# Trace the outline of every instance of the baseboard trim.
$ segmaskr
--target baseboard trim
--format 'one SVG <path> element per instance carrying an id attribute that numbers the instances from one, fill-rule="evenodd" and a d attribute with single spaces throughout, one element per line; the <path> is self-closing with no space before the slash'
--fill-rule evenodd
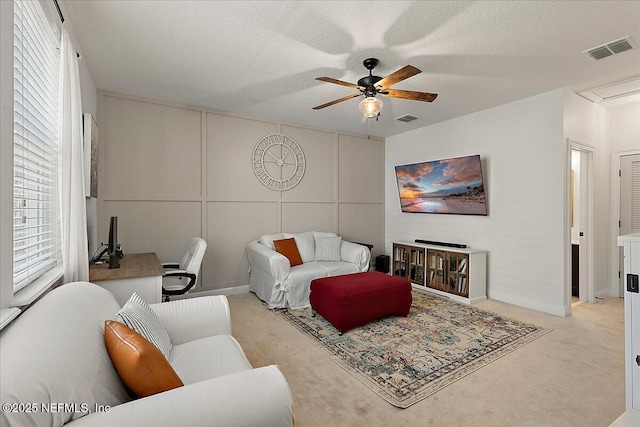
<path id="1" fill-rule="evenodd" d="M 612 295 L 612 292 L 607 288 L 601 290 L 595 294 L 596 301 L 599 300 L 604 300 L 611 297 L 617 297 L 617 295 Z"/>
<path id="2" fill-rule="evenodd" d="M 244 285 L 240 286 L 204 291 L 200 292 L 194 292 L 182 295 L 171 296 L 171 300 L 175 300 L 208 296 L 224 295 L 227 296 L 239 294 L 248 293 L 250 289 L 249 285 Z"/>
<path id="3" fill-rule="evenodd" d="M 565 317 L 570 314 L 570 307 L 559 306 L 547 304 L 525 298 L 518 297 L 510 294 L 498 291 L 489 291 L 489 298 L 531 309 L 554 315 L 556 316 Z"/>

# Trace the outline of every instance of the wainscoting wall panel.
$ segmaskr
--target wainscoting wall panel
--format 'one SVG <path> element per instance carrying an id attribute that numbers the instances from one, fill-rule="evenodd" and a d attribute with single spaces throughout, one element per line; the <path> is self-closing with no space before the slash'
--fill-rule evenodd
<path id="1" fill-rule="evenodd" d="M 273 123 L 207 113 L 206 118 L 207 130 L 206 134 L 207 144 L 207 192 L 210 198 L 225 200 L 274 200 L 278 198 L 278 193 L 267 188 L 258 181 L 253 170 L 251 161 L 255 144 L 266 135 L 278 133 L 278 125 Z"/>
<path id="2" fill-rule="evenodd" d="M 384 146 L 376 141 L 365 138 L 343 135 L 339 135 L 339 149 L 338 153 L 339 163 L 339 201 L 379 202 L 384 200 L 384 188 L 376 184 L 384 181 Z"/>
<path id="3" fill-rule="evenodd" d="M 291 137 L 300 145 L 305 155 L 306 165 L 305 175 L 300 183 L 292 189 L 282 193 L 282 199 L 288 201 L 326 201 L 333 202 L 335 198 L 336 169 L 335 160 L 336 153 L 335 144 L 335 134 L 331 132 L 308 129 L 290 126 L 282 126 L 282 133 Z"/>
<path id="4" fill-rule="evenodd" d="M 377 233 L 373 233 L 372 230 L 379 226 L 380 222 L 384 222 L 384 205 L 376 203 L 344 203 L 340 202 L 338 206 L 339 214 L 338 213 L 339 225 L 338 234 L 347 240 L 375 245 L 372 251 L 372 257 L 385 253 L 384 247 L 385 245 L 384 236 Z"/>
<path id="5" fill-rule="evenodd" d="M 148 100 L 126 95 L 100 91 L 98 107 L 98 123 L 100 130 L 98 221 L 98 240 L 106 241 L 109 215 L 118 215 L 122 243 L 126 252 L 156 252 L 162 260 L 180 259 L 192 237 L 201 236 L 207 240 L 208 248 L 203 262 L 201 280 L 195 292 L 229 288 L 249 284 L 246 244 L 263 234 L 284 231 L 320 230 L 337 232 L 346 239 L 375 244 L 373 256 L 384 252 L 384 140 L 360 135 L 346 135 L 335 131 L 281 123 L 273 120 L 246 117 L 194 107 Z M 302 180 L 293 190 L 273 191 L 262 185 L 252 170 L 252 152 L 260 139 L 273 133 L 282 133 L 296 140 L 305 153 L 306 169 Z"/>
<path id="6" fill-rule="evenodd" d="M 273 202 L 208 202 L 207 207 L 207 231 L 205 239 L 208 243 L 208 247 L 203 264 L 203 283 L 210 284 L 216 284 L 218 288 L 226 288 L 249 283 L 249 276 L 248 271 L 249 265 L 246 252 L 246 244 L 262 235 L 278 229 L 278 204 Z"/>
<path id="7" fill-rule="evenodd" d="M 103 202 L 103 220 L 99 221 L 98 234 L 100 242 L 107 243 L 110 216 L 118 216 L 118 237 L 124 253 L 137 253 L 156 252 L 161 262 L 179 262 L 187 251 L 192 237 L 202 237 L 202 226 L 201 203 L 197 201 L 150 201 L 134 200 L 124 201 L 111 200 Z"/>
<path id="8" fill-rule="evenodd" d="M 108 198 L 155 199 L 197 197 L 201 195 L 201 166 L 202 148 L 201 115 L 200 111 L 113 97 L 104 97 L 104 116 L 100 128 L 100 139 L 106 142 L 99 153 L 107 169 L 99 181 L 98 186 L 99 197 Z"/>
<path id="9" fill-rule="evenodd" d="M 336 223 L 337 225 L 337 219 L 335 211 L 335 203 L 312 203 L 308 202 L 304 203 L 282 202 L 282 230 L 286 232 L 318 231 L 337 232 Z"/>

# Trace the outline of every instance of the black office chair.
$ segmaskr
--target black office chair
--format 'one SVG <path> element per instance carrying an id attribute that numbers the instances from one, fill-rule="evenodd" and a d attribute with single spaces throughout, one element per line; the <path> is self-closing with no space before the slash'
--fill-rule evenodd
<path id="1" fill-rule="evenodd" d="M 207 247 L 207 243 L 204 239 L 196 237 L 192 240 L 189 250 L 185 255 L 180 263 L 171 262 L 161 263 L 165 269 L 162 287 L 163 298 L 165 302 L 170 300 L 170 296 L 175 295 L 182 295 L 188 293 L 193 287 L 196 284 L 202 261 Z"/>

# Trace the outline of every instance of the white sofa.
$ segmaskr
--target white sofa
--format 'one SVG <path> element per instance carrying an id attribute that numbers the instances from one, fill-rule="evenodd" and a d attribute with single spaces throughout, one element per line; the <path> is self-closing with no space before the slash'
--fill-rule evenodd
<path id="1" fill-rule="evenodd" d="M 340 251 L 340 261 L 315 261 L 316 252 L 315 237 L 320 236 L 338 237 L 335 233 L 309 231 L 297 233 L 282 233 L 263 235 L 256 241 L 250 242 L 247 247 L 247 253 L 250 264 L 250 289 L 271 308 L 291 308 L 295 309 L 309 307 L 310 281 L 319 278 L 368 271 L 370 262 L 370 251 L 366 246 L 342 240 Z M 273 241 L 293 237 L 302 258 L 303 264 L 292 267 L 287 257 L 275 251 Z"/>
<path id="2" fill-rule="evenodd" d="M 86 281 L 63 285 L 49 293 L 0 333 L 0 400 L 4 405 L 0 417 L 0 426 L 59 426 L 68 424 L 74 427 L 91 426 L 293 426 L 292 396 L 285 378 L 275 365 L 252 369 L 239 344 L 231 335 L 230 314 L 226 298 L 221 296 L 196 298 L 150 305 L 165 326 L 173 344 L 169 361 L 185 386 L 139 399 L 132 399 L 113 366 L 104 343 L 104 321 L 112 318 L 120 308 L 114 297 L 106 290 Z"/>

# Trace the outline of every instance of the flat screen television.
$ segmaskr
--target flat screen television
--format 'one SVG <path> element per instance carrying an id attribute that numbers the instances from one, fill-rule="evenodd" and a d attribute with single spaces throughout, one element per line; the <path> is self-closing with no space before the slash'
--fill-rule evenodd
<path id="1" fill-rule="evenodd" d="M 396 166 L 395 170 L 402 212 L 474 215 L 487 215 L 485 192 L 480 155 L 468 156 Z"/>

